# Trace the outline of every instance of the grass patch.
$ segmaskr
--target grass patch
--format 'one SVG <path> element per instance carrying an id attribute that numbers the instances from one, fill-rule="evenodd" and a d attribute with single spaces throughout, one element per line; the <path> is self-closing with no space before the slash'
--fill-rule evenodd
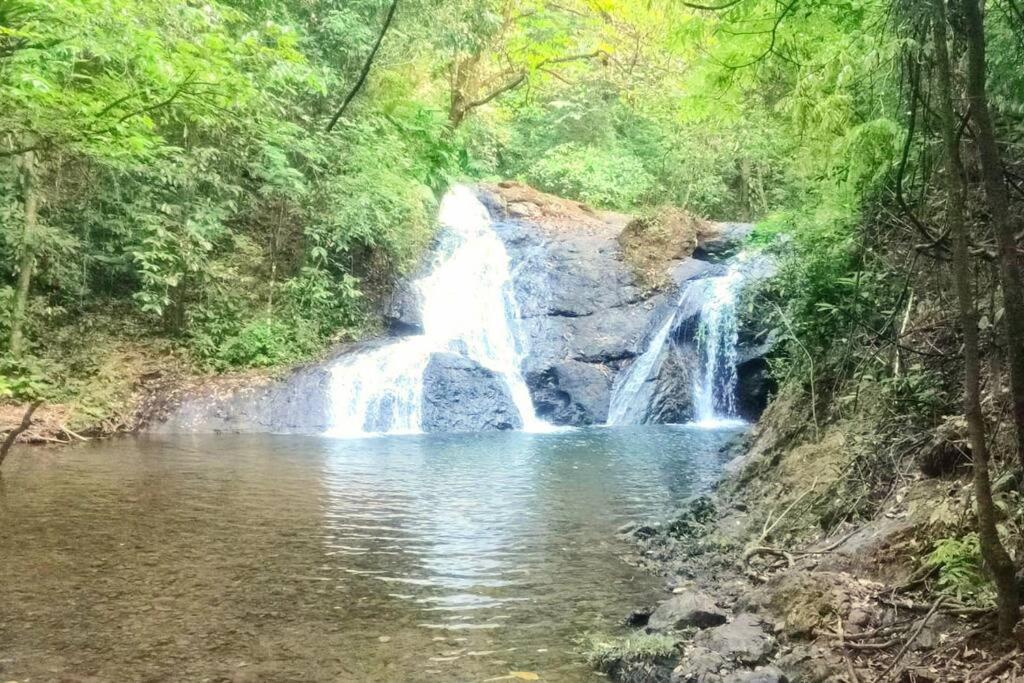
<path id="1" fill-rule="evenodd" d="M 635 633 L 624 636 L 611 636 L 607 634 L 586 634 L 577 641 L 580 652 L 591 666 L 602 671 L 607 671 L 624 662 L 635 662 L 640 661 L 649 662 L 674 656 L 677 652 L 677 639 L 668 635 Z"/>

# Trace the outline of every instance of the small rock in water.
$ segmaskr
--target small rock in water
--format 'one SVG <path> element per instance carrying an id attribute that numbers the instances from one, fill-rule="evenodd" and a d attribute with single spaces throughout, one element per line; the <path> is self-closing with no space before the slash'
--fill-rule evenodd
<path id="1" fill-rule="evenodd" d="M 653 610 L 652 608 L 633 609 L 623 620 L 623 625 L 635 628 L 640 628 L 648 625 L 649 620 Z"/>
<path id="2" fill-rule="evenodd" d="M 379 636 L 378 641 L 382 643 L 386 643 L 390 642 L 391 638 L 392 637 L 386 636 Z"/>

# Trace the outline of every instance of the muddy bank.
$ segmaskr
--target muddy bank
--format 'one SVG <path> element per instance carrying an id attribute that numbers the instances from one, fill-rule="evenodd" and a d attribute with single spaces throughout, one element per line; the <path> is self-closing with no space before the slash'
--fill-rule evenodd
<path id="1" fill-rule="evenodd" d="M 846 465 L 861 455 L 863 433 L 851 422 L 824 427 L 817 438 L 810 438 L 796 418 L 800 408 L 784 394 L 769 410 L 762 424 L 730 447 L 729 472 L 712 495 L 685 501 L 675 516 L 655 523 L 636 521 L 618 531 L 636 548 L 629 559 L 664 578 L 666 595 L 660 604 L 641 606 L 625 619 L 630 629 L 625 637 L 604 639 L 616 656 L 596 661 L 615 680 L 634 682 L 708 683 L 848 681 L 1013 681 L 1024 674 L 1024 630 L 1018 629 L 1016 643 L 996 637 L 993 608 L 986 599 L 941 591 L 938 568 L 924 561 L 938 535 L 943 534 L 942 516 L 961 513 L 970 497 L 968 482 L 955 474 L 941 479 L 910 471 L 881 497 L 875 515 L 822 524 L 836 506 L 856 507 L 841 491 L 850 475 Z"/>

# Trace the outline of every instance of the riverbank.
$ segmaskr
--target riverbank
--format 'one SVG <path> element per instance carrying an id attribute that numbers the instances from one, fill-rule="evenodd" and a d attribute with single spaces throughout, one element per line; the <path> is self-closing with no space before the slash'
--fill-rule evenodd
<path id="1" fill-rule="evenodd" d="M 992 599 L 983 579 L 973 592 L 955 583 L 954 561 L 966 572 L 967 560 L 943 558 L 937 547 L 953 555 L 954 529 L 969 522 L 970 482 L 959 472 L 930 477 L 913 464 L 922 458 L 915 452 L 893 466 L 899 475 L 888 490 L 867 492 L 876 499 L 874 514 L 831 516 L 837 509 L 855 510 L 858 502 L 849 498 L 855 463 L 870 437 L 871 428 L 851 420 L 823 427 L 817 437 L 799 417 L 801 406 L 785 389 L 750 434 L 730 447 L 735 455 L 713 495 L 688 500 L 675 516 L 656 524 L 632 523 L 619 531 L 636 548 L 629 560 L 664 578 L 667 598 L 657 605 L 644 606 L 627 617 L 633 631 L 623 638 L 600 638 L 588 645 L 592 661 L 615 680 L 632 682 L 735 683 L 997 680 L 1016 680 L 1024 671 L 1024 631 L 1018 629 L 1015 641 L 996 637 Z"/>

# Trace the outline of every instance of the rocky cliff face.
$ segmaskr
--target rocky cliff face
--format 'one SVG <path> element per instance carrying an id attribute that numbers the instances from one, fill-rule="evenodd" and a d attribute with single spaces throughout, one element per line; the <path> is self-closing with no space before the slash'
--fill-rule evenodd
<path id="1" fill-rule="evenodd" d="M 633 233 L 635 224 L 630 216 L 608 212 L 598 212 L 580 204 L 544 194 L 513 182 L 481 188 L 481 197 L 492 213 L 496 230 L 506 245 L 514 264 L 513 281 L 522 319 L 523 342 L 528 350 L 523 370 L 539 417 L 557 424 L 584 425 L 606 422 L 614 377 L 645 349 L 651 336 L 678 305 L 680 288 L 693 280 L 722 274 L 724 268 L 717 262 L 728 256 L 751 227 L 744 224 L 705 224 L 703 228 L 677 238 L 688 246 L 666 252 L 658 265 L 664 272 L 664 286 L 652 288 L 642 282 L 650 279 L 651 255 L 645 256 L 642 270 L 626 260 L 620 235 Z M 695 300 L 677 312 L 672 344 L 666 345 L 642 399 L 650 402 L 649 422 L 684 422 L 692 417 L 691 378 L 697 362 L 693 342 L 701 302 Z M 695 251 L 705 258 L 691 257 Z"/>
<path id="2" fill-rule="evenodd" d="M 699 366 L 695 337 L 701 310 L 700 298 L 679 295 L 701 279 L 725 273 L 721 262 L 731 256 L 751 226 L 743 224 L 711 224 L 671 210 L 641 220 L 622 214 L 596 211 L 579 203 L 544 194 L 514 182 L 479 188 L 479 195 L 491 214 L 494 228 L 508 251 L 519 318 L 518 339 L 524 350 L 522 372 L 539 418 L 562 426 L 606 423 L 615 378 L 649 346 L 651 338 L 672 318 L 671 341 L 663 347 L 637 397 L 647 407 L 642 422 L 685 422 L 693 418 L 692 379 Z M 326 362 L 296 369 L 281 379 L 215 383 L 187 393 L 154 429 L 165 432 L 321 432 L 330 428 L 330 362 Z M 502 377 L 456 353 L 434 353 L 423 374 L 423 431 L 472 431 L 521 428 L 523 423 Z M 764 406 L 771 384 L 763 357 L 769 346 L 748 341 L 740 351 L 738 407 L 743 418 L 756 419 Z M 408 281 L 397 286 L 383 313 L 392 337 L 343 349 L 338 355 L 368 347 L 385 348 L 403 336 L 423 333 L 420 294 Z"/>

